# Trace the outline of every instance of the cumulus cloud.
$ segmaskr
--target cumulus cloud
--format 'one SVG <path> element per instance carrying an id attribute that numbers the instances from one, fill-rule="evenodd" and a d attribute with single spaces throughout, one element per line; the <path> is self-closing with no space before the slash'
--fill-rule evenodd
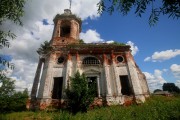
<path id="1" fill-rule="evenodd" d="M 170 69 L 175 77 L 179 79 L 180 79 L 180 65 L 176 64 L 172 64 L 170 67 Z"/>
<path id="2" fill-rule="evenodd" d="M 93 43 L 101 42 L 108 43 L 112 43 L 115 41 L 113 40 L 106 40 L 102 39 L 99 33 L 95 30 L 90 29 L 85 32 L 80 33 L 80 38 L 84 40 L 85 43 L 92 43 L 95 42 Z M 139 50 L 137 46 L 131 41 L 128 41 L 126 44 L 131 46 L 132 54 L 132 55 L 136 55 L 136 54 Z"/>
<path id="3" fill-rule="evenodd" d="M 18 90 L 22 90 L 27 87 L 29 91 L 31 88 L 33 81 L 37 65 L 38 59 L 38 55 L 36 51 L 39 47 L 45 40 L 49 40 L 51 39 L 54 26 L 53 19 L 58 12 L 59 14 L 63 13 L 64 9 L 70 8 L 69 7 L 69 1 L 67 0 L 51 0 L 53 1 L 45 0 L 38 1 L 36 0 L 28 0 L 24 7 L 25 13 L 23 19 L 22 17 L 23 27 L 18 26 L 9 21 L 4 22 L 3 27 L 2 25 L 0 29 L 6 31 L 10 30 L 17 35 L 17 36 L 16 40 L 11 41 L 11 46 L 12 47 L 1 50 L 2 54 L 6 54 L 11 55 L 13 59 L 12 61 L 15 65 L 15 69 L 10 73 L 8 75 L 15 80 L 16 89 Z M 80 17 L 84 20 L 88 18 L 93 19 L 94 19 L 100 16 L 97 13 L 97 4 L 100 0 L 83 1 L 85 0 L 75 0 L 77 1 L 72 1 L 72 9 L 73 13 Z M 89 34 L 94 35 L 93 39 L 97 41 L 101 41 L 100 35 L 95 33 L 91 30 L 90 30 L 85 33 Z"/>
<path id="4" fill-rule="evenodd" d="M 175 84 L 180 88 L 180 65 L 176 64 L 172 64 L 170 67 L 170 69 L 176 79 L 177 79 Z"/>
<path id="5" fill-rule="evenodd" d="M 177 49 L 173 50 L 169 50 L 157 52 L 154 52 L 152 56 L 151 57 L 147 57 L 143 60 L 145 61 L 149 61 L 158 62 L 159 60 L 159 62 L 167 60 L 175 57 L 179 55 L 180 55 L 180 49 Z"/>
<path id="6" fill-rule="evenodd" d="M 142 72 L 145 74 L 149 87 L 150 91 L 152 92 L 156 89 L 162 89 L 163 82 L 164 83 L 166 83 L 166 80 L 162 77 L 163 71 L 156 69 L 155 69 L 153 74 L 148 72 Z"/>
<path id="7" fill-rule="evenodd" d="M 175 84 L 176 84 L 176 87 L 177 85 L 180 89 L 180 80 L 177 80 Z"/>
<path id="8" fill-rule="evenodd" d="M 80 33 L 80 38 L 84 40 L 85 43 L 100 42 L 103 42 L 105 40 L 101 39 L 101 38 L 99 33 L 97 32 L 95 31 L 97 30 L 92 30 L 90 29 L 88 30 L 84 33 L 82 33 L 84 32 Z"/>
<path id="9" fill-rule="evenodd" d="M 137 46 L 135 46 L 135 45 L 132 41 L 128 41 L 126 44 L 131 46 L 132 54 L 132 55 L 136 55 L 136 54 L 139 50 Z"/>

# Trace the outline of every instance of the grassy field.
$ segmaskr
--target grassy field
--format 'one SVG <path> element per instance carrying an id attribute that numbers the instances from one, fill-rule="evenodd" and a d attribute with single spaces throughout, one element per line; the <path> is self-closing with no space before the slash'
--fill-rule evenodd
<path id="1" fill-rule="evenodd" d="M 180 96 L 173 97 L 155 96 L 151 96 L 144 104 L 138 105 L 134 105 L 127 107 L 119 106 L 115 106 L 98 108 L 91 110 L 86 113 L 78 113 L 75 115 L 69 114 L 68 112 L 64 111 L 53 112 L 45 111 L 38 111 L 34 112 L 30 111 L 16 112 L 4 114 L 0 114 L 0 120 L 180 120 Z"/>

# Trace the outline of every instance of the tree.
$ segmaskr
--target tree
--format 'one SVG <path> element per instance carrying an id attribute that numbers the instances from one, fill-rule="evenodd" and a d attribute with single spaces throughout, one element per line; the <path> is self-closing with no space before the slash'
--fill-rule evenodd
<path id="1" fill-rule="evenodd" d="M 22 23 L 20 19 L 23 15 L 24 14 L 24 10 L 23 10 L 25 3 L 26 0 L 1 0 L 0 3 L 0 28 L 2 28 L 3 22 L 9 20 L 13 22 L 18 25 L 22 26 Z M 9 30 L 10 31 L 5 31 L 1 29 L 0 30 L 0 49 L 4 48 L 5 47 L 9 47 L 10 44 L 9 39 L 15 39 L 16 37 L 16 35 Z M 10 63 L 2 57 L 0 57 L 0 64 L 1 64 L 5 66 L 13 68 L 14 66 L 14 65 Z M 2 75 L 1 73 L 0 76 Z"/>
<path id="2" fill-rule="evenodd" d="M 1 113 L 14 111 L 18 111 L 25 110 L 26 108 L 26 104 L 28 97 L 28 93 L 26 88 L 23 92 L 17 92 L 15 91 L 15 87 L 14 80 L 11 79 L 6 77 L 7 76 L 1 76 L 0 79 L 0 107 L 1 105 L 0 110 Z"/>
<path id="3" fill-rule="evenodd" d="M 172 92 L 180 93 L 180 90 L 177 86 L 176 87 L 174 83 L 164 83 L 163 86 L 163 91 L 167 91 Z"/>
<path id="4" fill-rule="evenodd" d="M 52 47 L 50 44 L 50 42 L 46 41 L 44 43 L 40 45 L 40 48 L 36 51 L 40 54 L 46 54 L 50 52 L 53 48 Z"/>
<path id="5" fill-rule="evenodd" d="M 88 86 L 88 82 L 84 74 L 80 75 L 81 74 L 77 71 L 74 76 L 70 78 L 70 87 L 69 85 L 67 90 L 66 88 L 66 93 L 68 101 L 68 107 L 69 107 L 71 112 L 74 114 L 80 111 L 83 112 L 87 112 L 87 110 L 89 106 L 94 100 L 95 94 L 95 90 L 93 86 L 89 87 Z"/>
<path id="6" fill-rule="evenodd" d="M 153 93 L 159 92 L 163 90 L 160 89 L 155 89 Z"/>
<path id="7" fill-rule="evenodd" d="M 180 0 L 160 0 L 162 1 L 156 0 L 157 1 L 153 0 L 100 0 L 100 2 L 98 4 L 98 11 L 100 14 L 105 11 L 106 11 L 111 14 L 116 10 L 124 15 L 127 15 L 130 11 L 131 10 L 135 8 L 135 12 L 134 12 L 137 16 L 141 17 L 143 13 L 145 13 L 149 6 L 151 8 L 151 12 L 149 18 L 149 22 L 150 26 L 155 25 L 159 19 L 159 16 L 162 15 L 168 15 L 169 19 L 170 18 L 176 19 L 175 18 L 179 19 L 180 15 Z"/>

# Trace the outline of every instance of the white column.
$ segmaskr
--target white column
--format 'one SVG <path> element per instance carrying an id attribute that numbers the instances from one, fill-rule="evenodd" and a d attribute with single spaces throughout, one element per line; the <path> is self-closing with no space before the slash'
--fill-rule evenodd
<path id="1" fill-rule="evenodd" d="M 39 89 L 38 98 L 51 98 L 52 93 L 50 92 L 52 92 L 51 87 L 52 89 L 51 81 L 53 81 L 53 73 L 54 57 L 55 57 L 54 54 L 51 54 L 46 60 L 46 62 L 45 62 L 42 75 Z"/>
<path id="2" fill-rule="evenodd" d="M 100 80 L 99 77 L 100 76 L 97 76 L 97 80 L 98 92 L 98 97 L 100 97 L 100 81 L 98 80 Z"/>
<path id="3" fill-rule="evenodd" d="M 38 90 L 38 86 L 40 79 L 41 72 L 42 64 L 43 63 L 41 58 L 40 57 L 38 65 L 35 76 L 32 88 L 31 94 L 31 98 L 34 99 L 36 98 L 37 90 Z"/>

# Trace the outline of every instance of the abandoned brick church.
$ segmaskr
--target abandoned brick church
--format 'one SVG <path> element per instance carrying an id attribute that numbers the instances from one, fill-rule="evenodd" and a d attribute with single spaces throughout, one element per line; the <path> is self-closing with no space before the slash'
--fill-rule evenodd
<path id="1" fill-rule="evenodd" d="M 74 75 L 77 70 L 81 73 L 84 73 L 87 78 L 89 84 L 93 83 L 96 84 L 96 99 L 101 101 L 105 100 L 109 105 L 116 104 L 122 104 L 128 99 L 134 98 L 138 101 L 144 102 L 145 98 L 149 96 L 149 91 L 146 79 L 144 75 L 136 64 L 131 53 L 130 46 L 128 45 L 119 44 L 93 43 L 95 44 L 80 43 L 79 36 L 81 29 L 81 19 L 72 14 L 69 9 L 65 9 L 63 14 L 57 14 L 54 19 L 54 29 L 52 37 L 50 44 L 53 49 L 46 54 L 39 54 L 39 61 L 37 69 L 35 76 L 31 94 L 31 107 L 39 107 L 40 109 L 44 109 L 51 105 L 61 105 L 66 99 L 66 95 L 64 91 L 67 87 L 70 82 L 70 76 Z"/>

